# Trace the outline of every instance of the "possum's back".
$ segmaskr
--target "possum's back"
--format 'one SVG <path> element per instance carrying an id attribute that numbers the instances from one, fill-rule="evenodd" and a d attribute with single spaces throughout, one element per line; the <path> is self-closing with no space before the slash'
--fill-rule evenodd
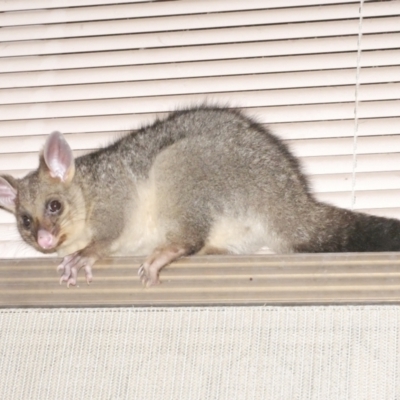
<path id="1" fill-rule="evenodd" d="M 259 237 L 269 235 L 278 237 L 277 231 L 289 233 L 299 223 L 299 219 L 307 216 L 311 197 L 308 191 L 306 179 L 301 172 L 297 160 L 291 155 L 286 146 L 261 125 L 240 113 L 222 109 L 199 109 L 174 113 L 170 118 L 142 131 L 143 138 L 149 139 L 151 144 L 156 140 L 158 150 L 153 156 L 149 171 L 162 203 L 159 207 L 163 216 L 168 216 L 169 223 L 183 219 L 198 230 L 207 232 L 219 225 L 219 238 L 222 231 L 232 231 L 236 237 L 243 237 L 243 233 L 234 229 L 234 225 L 240 221 L 240 226 L 250 227 L 261 223 L 263 227 Z M 188 236 L 195 235 L 187 232 Z"/>
<path id="2" fill-rule="evenodd" d="M 298 161 L 288 150 L 284 144 L 260 124 L 247 117 L 240 112 L 216 108 L 218 109 L 200 109 L 175 113 L 165 121 L 149 129 L 148 138 L 170 138 L 169 146 L 160 146 L 155 163 L 173 177 L 190 184 L 192 189 L 198 186 L 211 189 L 219 195 L 231 193 L 238 197 L 240 193 L 247 197 L 252 194 L 257 201 L 258 193 L 262 196 L 265 205 L 265 194 L 279 198 L 288 192 L 299 201 L 304 196 L 309 197 L 307 181 L 302 173 Z"/>

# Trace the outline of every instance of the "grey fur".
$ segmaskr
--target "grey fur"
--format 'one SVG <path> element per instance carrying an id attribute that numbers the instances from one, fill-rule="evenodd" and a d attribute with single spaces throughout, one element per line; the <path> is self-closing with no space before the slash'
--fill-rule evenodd
<path id="1" fill-rule="evenodd" d="M 85 244 L 83 248 L 71 246 L 63 250 L 63 243 L 50 250 L 65 255 L 64 250 L 74 250 L 73 264 L 65 257 L 60 269 L 63 273 L 62 280 L 75 285 L 77 272 L 82 266 L 91 277 L 90 267 L 96 259 L 131 248 L 134 255 L 141 251 L 124 238 L 136 237 L 125 233 L 127 228 L 144 232 L 138 239 L 150 253 L 139 273 L 145 285 L 158 284 L 158 272 L 162 267 L 180 256 L 196 253 L 237 253 L 253 251 L 262 243 L 277 252 L 400 251 L 400 221 L 372 216 L 341 209 L 316 201 L 310 193 L 307 182 L 296 159 L 282 142 L 266 129 L 240 112 L 224 108 L 204 106 L 175 112 L 167 118 L 129 134 L 110 146 L 75 160 L 75 173 L 70 183 L 63 183 L 49 176 L 43 157 L 38 170 L 17 181 L 6 178 L 17 189 L 16 212 L 19 229 L 23 238 L 40 251 L 45 251 L 37 245 L 38 228 L 45 226 L 48 231 L 57 236 L 58 225 L 68 225 L 71 219 L 84 221 L 85 238 L 78 240 Z M 44 209 L 50 197 L 60 199 L 65 207 L 61 216 L 47 215 Z M 22 226 L 21 215 L 25 213 L 31 214 L 34 222 L 30 232 Z M 135 213 L 143 208 L 149 215 L 145 222 L 132 225 L 132 221 L 143 221 Z M 154 207 L 142 202 L 149 198 L 153 199 Z M 147 189 L 145 198 L 141 195 L 142 187 Z M 156 229 L 150 228 L 155 220 Z"/>

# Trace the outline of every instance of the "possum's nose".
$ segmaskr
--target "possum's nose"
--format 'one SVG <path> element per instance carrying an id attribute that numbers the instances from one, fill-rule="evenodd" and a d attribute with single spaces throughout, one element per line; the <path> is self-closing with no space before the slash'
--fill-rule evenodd
<path id="1" fill-rule="evenodd" d="M 44 229 L 39 229 L 37 237 L 37 241 L 40 247 L 44 249 L 50 249 L 54 247 L 55 247 L 56 242 L 55 238 L 51 233 Z"/>

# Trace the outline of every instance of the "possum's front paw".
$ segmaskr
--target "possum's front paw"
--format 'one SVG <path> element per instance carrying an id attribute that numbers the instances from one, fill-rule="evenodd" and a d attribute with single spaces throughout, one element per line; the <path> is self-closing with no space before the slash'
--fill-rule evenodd
<path id="1" fill-rule="evenodd" d="M 58 271 L 61 272 L 60 284 L 67 282 L 68 289 L 70 285 L 76 285 L 77 281 L 77 276 L 80 269 L 83 268 L 85 272 L 86 280 L 87 284 L 91 283 L 93 276 L 92 271 L 92 267 L 96 260 L 95 258 L 82 255 L 81 250 L 65 257 L 61 263 L 57 268 Z"/>

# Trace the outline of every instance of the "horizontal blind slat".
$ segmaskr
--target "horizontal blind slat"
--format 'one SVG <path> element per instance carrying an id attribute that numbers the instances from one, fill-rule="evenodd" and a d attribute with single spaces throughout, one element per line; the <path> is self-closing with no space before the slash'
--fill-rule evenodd
<path id="1" fill-rule="evenodd" d="M 49 257 L 36 251 L 32 248 L 29 248 L 27 244 L 21 241 L 23 240 L 13 241 L 6 241 L 1 240 L 0 243 L 0 251 L 2 259 L 17 258 L 26 258 Z"/>
<path id="2" fill-rule="evenodd" d="M 253 115 L 266 123 L 273 124 L 277 123 L 290 122 L 335 120 L 350 119 L 354 121 L 354 102 L 349 103 L 316 104 L 308 105 L 288 106 L 254 107 L 250 108 Z M 358 117 L 361 119 L 367 119 L 389 117 L 397 117 L 400 105 L 400 101 L 377 101 L 360 102 L 358 109 Z"/>
<path id="3" fill-rule="evenodd" d="M 357 191 L 355 195 L 355 200 L 354 209 L 357 210 L 363 211 L 363 209 L 368 209 L 372 211 L 373 214 L 373 208 L 394 208 L 398 206 L 398 199 L 400 195 L 400 190 L 384 190 L 374 191 Z M 344 192 L 333 192 L 331 193 L 317 193 L 316 196 L 319 200 L 343 208 L 351 208 L 351 192 L 348 193 Z"/>
<path id="4" fill-rule="evenodd" d="M 353 169 L 353 155 L 337 155 L 335 156 L 327 156 L 301 157 L 301 161 L 305 171 L 307 174 L 312 175 L 344 173 L 351 173 Z M 357 155 L 357 165 L 356 172 L 371 172 L 400 171 L 399 153 L 385 154 L 365 154 Z"/>
<path id="5" fill-rule="evenodd" d="M 47 134 L 56 130 L 60 130 L 67 133 L 88 132 L 97 132 L 103 130 L 111 131 L 120 130 L 126 131 L 139 128 L 145 124 L 153 122 L 156 115 L 150 113 L 144 114 L 114 115 L 87 117 L 60 118 L 52 119 L 43 119 L 37 118 L 22 120 L 4 121 L 0 121 L 0 136 L 40 135 Z M 158 116 L 165 116 L 165 113 L 157 113 Z"/>
<path id="6" fill-rule="evenodd" d="M 6 174 L 14 177 L 20 179 L 18 178 L 22 178 L 32 171 L 32 168 L 28 169 L 24 168 L 22 169 L 14 169 L 8 170 L 10 169 L 4 170 L 0 170 L 0 174 Z M 37 168 L 37 165 L 36 166 Z"/>
<path id="7" fill-rule="evenodd" d="M 155 0 L 57 0 L 57 3 L 52 0 L 3 0 L 0 4 L 0 11 L 17 11 L 61 8 L 90 6 L 107 5 L 138 2 L 137 3 L 151 2 Z M 311 5 L 336 4 L 354 3 L 354 0 L 285 0 L 285 2 L 279 5 L 282 7 L 307 6 Z M 275 8 L 277 4 L 275 0 L 265 0 L 261 2 L 263 8 Z M 230 1 L 230 6 L 234 7 L 240 4 L 241 8 L 245 7 L 242 2 Z M 247 7 L 255 6 L 256 2 L 252 1 L 253 4 L 248 4 Z"/>
<path id="8" fill-rule="evenodd" d="M 389 15 L 396 15 L 400 14 L 400 2 L 397 0 L 392 0 L 388 1 L 366 1 L 363 3 L 362 14 L 363 18 L 367 18 L 384 16 Z"/>
<path id="9" fill-rule="evenodd" d="M 353 137 L 355 128 L 354 120 L 350 120 L 302 122 L 280 123 L 272 124 L 271 127 L 282 139 L 306 139 L 317 138 L 321 139 L 333 137 Z M 364 136 L 387 135 L 398 134 L 400 131 L 400 117 L 394 118 L 366 118 L 358 120 L 358 137 Z"/>
<path id="10" fill-rule="evenodd" d="M 241 11 L 266 8 L 263 0 L 254 0 L 245 2 L 238 0 L 232 0 L 228 2 L 223 0 L 215 0 L 206 2 L 186 1 L 170 1 L 136 4 L 126 4 L 89 7 L 69 8 L 58 10 L 50 10 L 26 11 L 0 14 L 0 26 L 10 26 L 44 24 L 67 23 L 82 21 L 115 20 L 119 19 L 162 16 L 174 15 L 179 19 L 179 15 L 235 11 Z M 356 18 L 358 14 L 358 4 L 326 5 L 322 7 L 298 7 L 294 13 L 291 8 L 268 8 L 269 13 L 265 22 L 273 23 L 297 21 L 308 21 L 317 19 Z"/>
<path id="11" fill-rule="evenodd" d="M 393 207 L 395 208 L 371 208 L 373 209 L 366 208 L 361 211 L 364 213 L 390 218 L 400 219 L 400 208 Z"/>
<path id="12" fill-rule="evenodd" d="M 0 11 L 23 11 L 30 10 L 53 9 L 72 7 L 85 6 L 91 6 L 104 4 L 113 4 L 132 3 L 136 2 L 141 3 L 154 1 L 152 0 L 57 0 L 55 3 L 54 0 L 2 0 L 0 4 Z"/>
<path id="13" fill-rule="evenodd" d="M 37 152 L 22 153 L 18 154 L 18 157 L 15 157 L 15 153 L 7 154 L 2 154 L 0 158 L 0 170 L 5 171 L 9 169 L 15 170 L 22 169 L 24 170 L 29 169 L 29 170 L 38 168 L 39 162 L 39 156 Z M 75 150 L 73 153 L 75 157 L 79 156 L 88 152 L 84 150 Z"/>
<path id="14" fill-rule="evenodd" d="M 285 141 L 295 155 L 299 157 L 316 156 L 346 155 L 353 154 L 354 148 L 354 137 L 342 138 L 335 138 L 325 139 L 321 138 L 315 139 L 309 139 Z M 384 137 L 380 136 L 358 137 L 357 140 L 357 154 L 391 153 L 400 153 L 400 127 L 399 125 L 398 135 L 393 135 Z"/>
<path id="15" fill-rule="evenodd" d="M 357 172 L 354 183 L 356 191 L 381 190 L 391 190 L 395 189 L 400 190 L 400 172 L 389 171 L 379 172 L 372 171 L 374 172 Z M 335 190 L 335 192 L 351 192 L 353 188 L 353 173 L 343 173 L 341 174 L 332 174 L 310 175 L 308 176 L 312 191 L 316 193 L 329 193 Z"/>
<path id="16" fill-rule="evenodd" d="M 16 226 L 15 221 L 14 222 L 10 224 L 6 223 L 7 224 L 1 223 L 0 226 L 0 241 L 21 241 L 21 237 L 18 231 Z"/>
<path id="17" fill-rule="evenodd" d="M 1 210 L 0 215 L 0 224 L 13 224 L 15 227 L 15 216 L 12 214 L 7 212 L 3 212 L 3 210 Z"/>
<path id="18" fill-rule="evenodd" d="M 97 132 L 94 134 L 81 133 L 75 134 L 69 134 L 65 136 L 72 149 L 80 150 L 95 149 L 109 144 L 113 141 L 121 137 L 124 134 L 121 132 Z M 0 154 L 13 153 L 23 153 L 41 150 L 48 135 L 41 135 L 39 136 L 30 136 L 0 137 Z"/>

